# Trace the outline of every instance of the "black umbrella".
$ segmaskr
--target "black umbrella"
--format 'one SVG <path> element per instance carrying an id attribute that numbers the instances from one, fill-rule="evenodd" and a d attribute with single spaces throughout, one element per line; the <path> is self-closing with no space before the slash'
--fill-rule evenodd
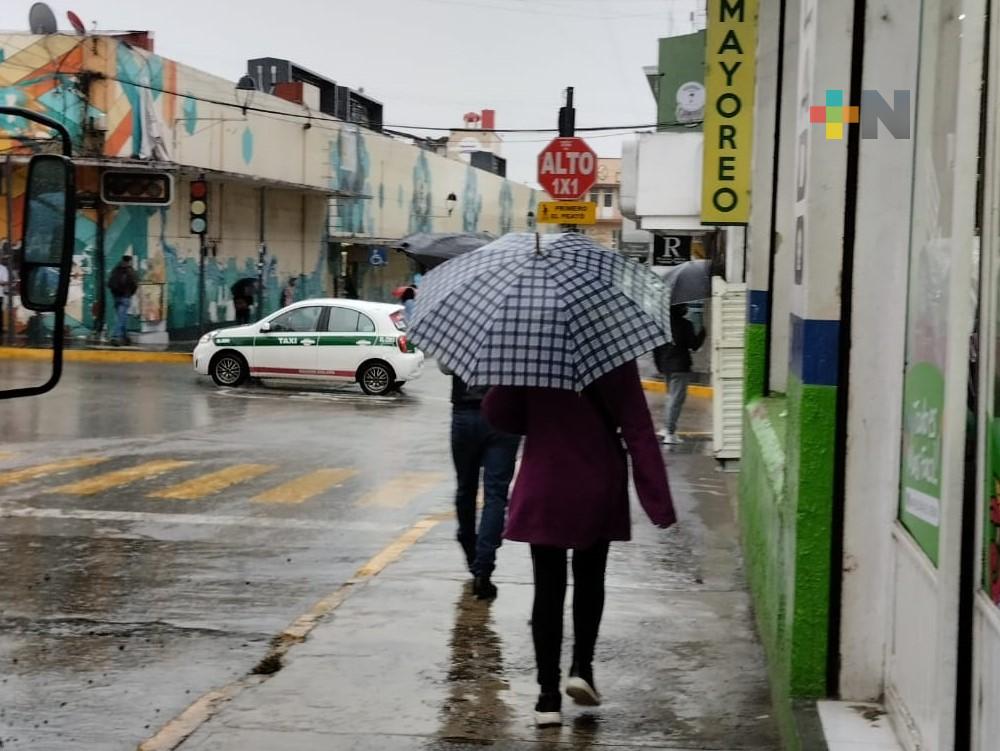
<path id="1" fill-rule="evenodd" d="M 255 294 L 258 281 L 256 277 L 239 279 L 231 287 L 231 293 L 234 298 L 239 297 L 253 298 Z"/>
<path id="2" fill-rule="evenodd" d="M 484 233 L 420 233 L 409 235 L 394 246 L 408 255 L 428 270 L 451 259 L 484 246 L 494 239 L 491 235 Z"/>
<path id="3" fill-rule="evenodd" d="M 707 260 L 693 260 L 674 266 L 663 272 L 658 268 L 656 270 L 669 288 L 669 297 L 671 305 L 705 300 L 711 297 L 711 262 Z"/>

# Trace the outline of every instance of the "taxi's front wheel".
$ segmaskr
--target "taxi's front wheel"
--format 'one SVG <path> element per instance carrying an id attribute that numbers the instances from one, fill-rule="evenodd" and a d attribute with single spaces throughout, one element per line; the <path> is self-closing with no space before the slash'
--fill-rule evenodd
<path id="1" fill-rule="evenodd" d="M 249 375 L 249 369 L 246 361 L 240 354 L 233 352 L 223 352 L 216 355 L 210 363 L 209 372 L 217 386 L 238 386 L 245 382 Z"/>
<path id="2" fill-rule="evenodd" d="M 392 368 L 386 363 L 378 361 L 365 364 L 358 372 L 358 382 L 365 393 L 369 395 L 381 396 L 390 392 L 393 388 L 395 381 L 395 374 Z"/>

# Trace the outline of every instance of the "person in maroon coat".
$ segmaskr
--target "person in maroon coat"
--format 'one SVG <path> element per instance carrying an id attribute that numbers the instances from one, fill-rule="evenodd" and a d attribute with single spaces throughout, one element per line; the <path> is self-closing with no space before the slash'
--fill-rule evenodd
<path id="1" fill-rule="evenodd" d="M 631 458 L 633 480 L 643 509 L 654 524 L 664 529 L 677 522 L 666 471 L 635 361 L 607 373 L 581 393 L 547 388 L 493 387 L 481 406 L 488 421 L 498 430 L 525 436 L 522 461 L 510 502 L 504 538 L 531 544 L 535 586 L 532 623 L 540 695 L 535 709 L 538 726 L 561 723 L 560 668 L 564 602 L 567 583 L 567 551 L 573 549 L 572 565 L 574 580 L 573 613 L 575 643 L 566 692 L 579 704 L 594 706 L 600 703 L 593 676 L 592 663 L 604 602 L 604 581 L 609 542 L 630 540 L 630 522 L 627 457 Z"/>

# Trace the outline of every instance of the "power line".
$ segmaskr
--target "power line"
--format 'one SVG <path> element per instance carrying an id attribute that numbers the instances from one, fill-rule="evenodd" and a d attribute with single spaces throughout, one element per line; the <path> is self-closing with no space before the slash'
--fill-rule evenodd
<path id="1" fill-rule="evenodd" d="M 212 98 L 185 92 L 175 91 L 114 75 L 101 75 L 104 79 L 180 98 L 254 113 L 315 122 L 328 122 L 343 125 L 352 123 L 318 112 L 298 112 L 269 108 Z M 496 128 L 492 129 L 402 124 L 386 124 L 385 129 L 424 131 L 487 133 L 504 134 L 531 134 L 558 133 L 558 128 L 549 127 L 535 128 Z M 692 128 L 701 125 L 701 120 L 689 122 L 671 121 L 652 123 L 587 126 L 577 126 L 576 131 L 595 133 L 610 131 L 631 131 L 657 129 L 669 127 Z M 3 62 L 0 66 L 16 67 L 28 70 L 33 68 L 7 60 Z M 61 56 L 60 65 L 73 49 Z M 50 77 L 57 77 L 66 73 L 49 73 Z"/>
<path id="2" fill-rule="evenodd" d="M 352 123 L 318 112 L 293 112 L 237 103 L 193 94 L 168 90 L 163 88 L 114 76 L 105 76 L 107 79 L 161 93 L 205 103 L 259 113 L 312 121 L 348 124 Z M 473 128 L 458 128 L 451 126 L 438 126 L 397 124 L 390 124 L 383 127 L 390 129 L 490 133 L 502 134 L 511 133 L 547 133 L 558 132 L 558 128 L 497 128 L 493 129 Z M 596 132 L 616 130 L 627 131 L 668 127 L 693 127 L 701 124 L 701 121 L 688 122 L 670 121 L 669 122 L 616 125 L 588 126 L 578 126 L 575 130 L 583 132 Z"/>

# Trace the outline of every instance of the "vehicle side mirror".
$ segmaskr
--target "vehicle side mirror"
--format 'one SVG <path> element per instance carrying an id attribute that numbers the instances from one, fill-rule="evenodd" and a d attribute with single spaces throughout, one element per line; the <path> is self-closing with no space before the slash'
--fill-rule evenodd
<path id="1" fill-rule="evenodd" d="M 260 324 L 260 329 L 259 329 L 261 333 L 267 333 L 271 331 L 271 326 L 270 322 L 265 321 Z"/>
<path id="2" fill-rule="evenodd" d="M 72 163 L 67 157 L 51 154 L 33 156 L 29 166 L 25 195 L 23 235 L 20 257 L 20 291 L 22 305 L 27 309 L 38 312 L 54 312 L 63 308 L 67 300 L 75 236 L 74 171 Z"/>

